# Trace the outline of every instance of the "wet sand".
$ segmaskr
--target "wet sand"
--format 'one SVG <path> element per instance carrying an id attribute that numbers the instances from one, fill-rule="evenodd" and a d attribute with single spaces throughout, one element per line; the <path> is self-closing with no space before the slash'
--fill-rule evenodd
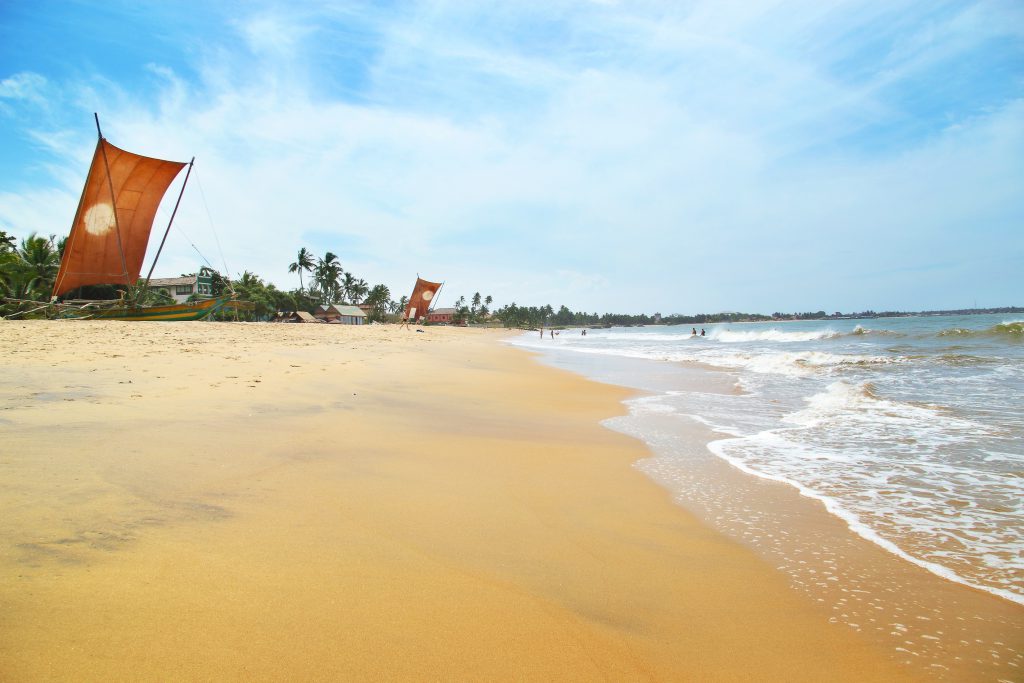
<path id="1" fill-rule="evenodd" d="M 913 671 L 935 681 L 1018 681 L 1024 668 L 1024 606 L 937 575 L 886 550 L 852 531 L 846 522 L 788 484 L 750 475 L 711 453 L 709 442 L 724 437 L 695 418 L 647 411 L 642 407 L 651 393 L 627 401 L 632 415 L 612 418 L 603 423 L 611 429 L 646 439 L 652 454 L 635 465 L 670 492 L 675 502 L 697 516 L 701 521 L 752 550 L 787 576 L 791 586 L 828 612 L 828 620 L 858 632 L 887 651 Z M 667 391 L 728 394 L 740 391 L 734 375 L 720 369 L 692 364 L 670 365 L 639 359 L 554 353 L 538 356 L 543 362 L 593 378 L 656 394 Z"/>
<path id="2" fill-rule="evenodd" d="M 500 344 L 495 332 L 429 328 L 422 334 L 390 327 L 185 323 L 0 322 L 0 680 L 390 680 L 903 680 L 910 672 L 860 634 L 828 621 L 828 612 L 788 586 L 786 577 L 753 552 L 700 523 L 632 465 L 648 454 L 640 442 L 603 428 L 599 421 L 621 412 L 625 391 L 542 366 L 528 355 Z"/>

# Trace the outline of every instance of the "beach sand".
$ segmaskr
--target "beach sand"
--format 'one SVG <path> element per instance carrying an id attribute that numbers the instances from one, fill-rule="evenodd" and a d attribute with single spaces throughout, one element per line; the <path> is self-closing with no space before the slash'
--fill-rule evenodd
<path id="1" fill-rule="evenodd" d="M 844 626 L 828 623 L 828 612 L 788 586 L 785 576 L 748 549 L 705 527 L 632 465 L 648 454 L 640 442 L 601 427 L 600 420 L 622 412 L 625 391 L 542 366 L 526 353 L 503 345 L 498 332 L 430 327 L 422 333 L 387 326 L 290 325 L 28 321 L 0 323 L 0 680 L 62 680 L 905 680 L 911 675 L 883 650 Z"/>

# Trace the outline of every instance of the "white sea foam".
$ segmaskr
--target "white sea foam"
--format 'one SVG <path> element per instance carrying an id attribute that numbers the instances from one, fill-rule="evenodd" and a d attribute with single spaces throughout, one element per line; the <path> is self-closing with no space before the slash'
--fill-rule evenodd
<path id="1" fill-rule="evenodd" d="M 882 535 L 837 497 L 826 495 L 794 478 L 780 474 L 766 472 L 749 464 L 742 458 L 735 456 L 728 451 L 728 444 L 745 440 L 741 438 L 718 440 L 707 445 L 711 452 L 745 473 L 792 486 L 804 496 L 821 502 L 830 513 L 844 520 L 854 533 L 898 556 L 943 578 L 989 592 L 1019 604 L 1024 604 L 1024 594 L 1018 592 L 1020 588 L 1011 589 L 969 579 L 942 564 L 924 559 L 903 549 L 900 545 Z M 1008 569 L 1017 574 L 1023 569 L 1019 562 L 1007 562 L 1002 554 L 993 562 L 993 554 L 985 554 L 982 559 L 988 559 L 1000 569 Z"/>
<path id="2" fill-rule="evenodd" d="M 943 453 L 957 453 L 957 446 L 992 431 L 987 425 L 950 415 L 941 409 L 879 398 L 869 383 L 854 384 L 838 380 L 805 400 L 805 407 L 782 417 L 782 423 L 793 426 L 770 429 L 744 437 L 718 441 L 710 446 L 712 452 L 748 473 L 793 485 L 805 495 L 821 501 L 861 536 L 937 574 L 1024 603 L 1024 586 L 1017 580 L 1024 568 L 1019 556 L 1019 534 L 1006 526 L 1006 511 L 1018 508 L 1024 491 L 1015 476 L 977 470 L 977 464 L 942 458 Z M 962 555 L 964 544 L 975 550 L 970 560 Z M 988 504 L 979 505 L 978 495 Z"/>
<path id="3" fill-rule="evenodd" d="M 784 331 L 774 328 L 763 330 L 738 330 L 717 327 L 708 332 L 708 337 L 715 341 L 731 343 L 761 341 L 780 342 L 803 342 L 834 338 L 840 336 L 840 333 L 829 328 L 819 330 L 797 331 Z"/>
<path id="4" fill-rule="evenodd" d="M 1021 323 L 992 316 L 950 317 L 888 319 L 882 331 L 857 322 L 795 322 L 769 328 L 762 324 L 708 325 L 705 339 L 660 328 L 612 329 L 582 336 L 563 333 L 554 340 L 525 336 L 526 346 L 550 351 L 589 354 L 596 360 L 587 367 L 614 366 L 614 357 L 646 359 L 654 363 L 694 363 L 727 369 L 745 394 L 703 395 L 683 393 L 646 398 L 630 407 L 636 436 L 671 445 L 671 421 L 694 419 L 733 438 L 716 441 L 711 451 L 748 473 L 789 483 L 845 520 L 856 533 L 937 574 L 987 590 L 1017 602 L 1024 601 L 1024 568 L 1019 548 L 1024 547 L 1024 529 L 1014 521 L 1024 517 L 1024 481 L 1024 418 L 1019 397 L 1024 394 L 1024 349 L 1016 332 L 1004 333 L 996 328 Z"/>

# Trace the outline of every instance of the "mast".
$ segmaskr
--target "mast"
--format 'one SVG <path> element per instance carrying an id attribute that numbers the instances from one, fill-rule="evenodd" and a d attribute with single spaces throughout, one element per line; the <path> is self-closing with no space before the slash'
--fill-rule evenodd
<path id="1" fill-rule="evenodd" d="M 194 163 L 194 156 L 189 163 L 185 178 L 173 210 L 166 230 L 161 241 L 160 245 L 145 279 L 144 290 L 147 290 L 152 273 L 159 258 L 172 225 L 178 209 Z"/>
<path id="2" fill-rule="evenodd" d="M 433 309 L 439 297 L 440 292 L 444 285 L 443 281 L 439 286 L 431 300 L 430 304 L 428 305 L 428 309 L 425 315 L 428 315 Z"/>
<path id="3" fill-rule="evenodd" d="M 127 266 L 122 242 L 116 202 L 117 198 L 113 188 L 113 184 L 105 147 L 103 145 L 103 137 L 98 118 L 98 114 L 94 112 L 94 116 L 96 124 L 100 147 L 102 152 L 108 185 L 110 191 L 117 241 L 122 267 L 122 271 L 125 281 L 126 286 L 130 288 L 132 283 L 129 282 Z"/>
<path id="4" fill-rule="evenodd" d="M 75 213 L 75 218 L 73 219 L 71 228 L 69 231 L 68 238 L 62 258 L 62 262 L 67 259 L 72 251 L 73 245 L 72 240 L 76 233 L 74 229 L 75 222 L 81 214 L 85 200 L 86 192 L 88 188 L 88 181 L 83 186 L 83 188 L 79 203 Z M 57 296 L 55 293 L 63 278 L 59 279 L 55 278 L 53 288 L 51 295 L 51 300 L 55 300 Z M 97 143 L 97 150 L 102 143 L 102 135 Z M 79 297 L 81 297 L 81 286 L 79 286 Z M 97 116 L 97 127 L 99 125 Z"/>

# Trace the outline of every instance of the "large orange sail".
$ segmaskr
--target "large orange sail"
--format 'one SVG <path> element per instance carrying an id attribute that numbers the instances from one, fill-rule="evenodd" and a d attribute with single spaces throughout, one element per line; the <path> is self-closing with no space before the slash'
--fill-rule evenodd
<path id="1" fill-rule="evenodd" d="M 65 248 L 64 254 L 54 285 L 53 296 L 57 296 L 80 286 L 96 284 L 132 284 L 138 279 L 156 212 L 168 187 L 186 164 L 137 155 L 118 148 L 101 138 L 96 149 L 82 196 Z"/>
<path id="2" fill-rule="evenodd" d="M 413 322 L 419 318 L 425 317 L 430 308 L 437 291 L 441 288 L 441 283 L 436 283 L 417 278 L 413 292 L 405 309 L 404 318 Z"/>

